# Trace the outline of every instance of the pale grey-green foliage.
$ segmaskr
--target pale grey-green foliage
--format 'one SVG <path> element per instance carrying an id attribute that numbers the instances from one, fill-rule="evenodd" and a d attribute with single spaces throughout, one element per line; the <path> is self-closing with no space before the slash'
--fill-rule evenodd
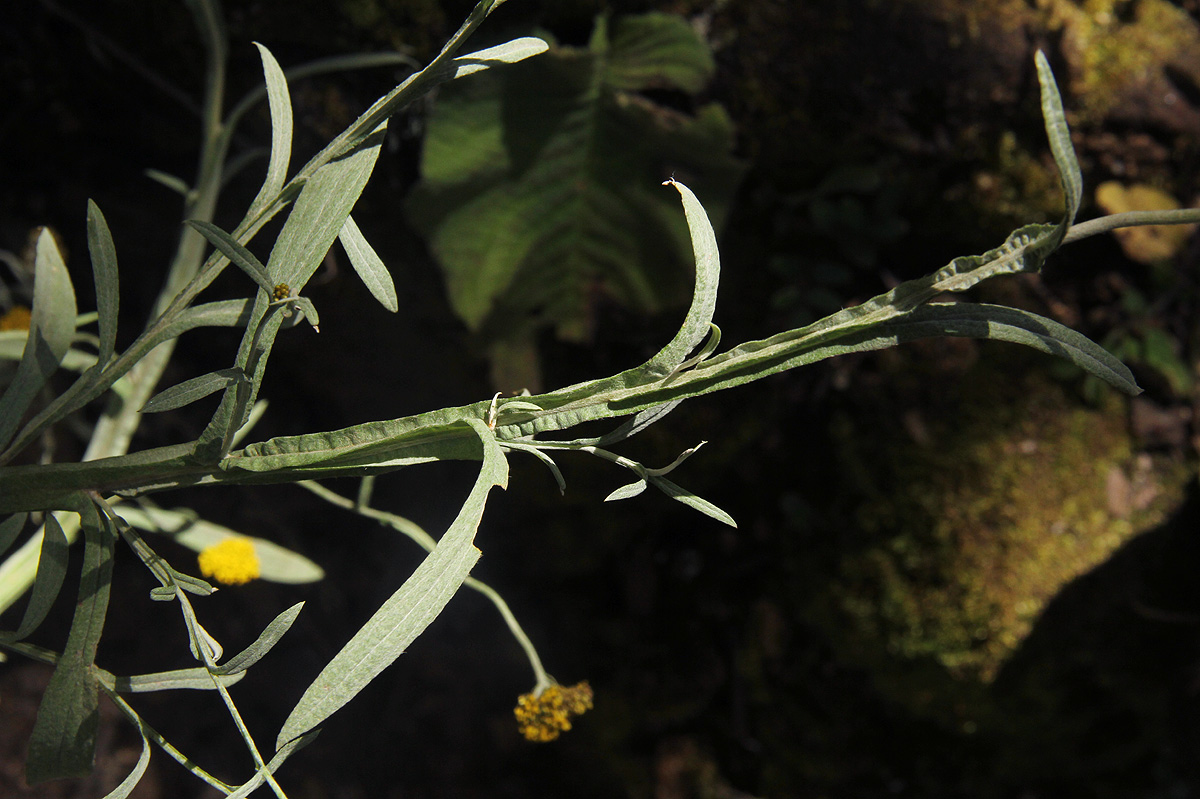
<path id="1" fill-rule="evenodd" d="M 222 793 L 240 798 L 264 784 L 284 796 L 273 774 L 289 755 L 311 740 L 318 726 L 389 665 L 427 627 L 463 583 L 490 595 L 515 632 L 519 630 L 496 592 L 467 577 L 479 553 L 472 543 L 491 489 L 507 485 L 509 451 L 534 454 L 564 483 L 553 453 L 588 453 L 633 472 L 635 480 L 607 498 L 628 499 L 651 487 L 731 526 L 729 514 L 664 477 L 697 449 L 687 449 L 670 465 L 653 469 L 605 449 L 661 420 L 682 401 L 841 354 L 878 349 L 929 336 L 963 336 L 1016 342 L 1062 357 L 1127 393 L 1139 391 L 1128 369 L 1098 345 L 1056 322 L 1018 309 L 940 299 L 995 276 L 1038 270 L 1057 246 L 1115 223 L 1073 226 L 1083 187 L 1057 89 L 1043 55 L 1037 61 L 1046 129 L 1066 195 L 1066 212 L 1059 224 L 1022 226 L 991 252 L 955 259 L 937 271 L 810 325 L 717 353 L 721 331 L 713 324 L 720 270 L 716 236 L 703 207 L 687 186 L 668 180 L 681 198 L 697 271 L 692 302 L 678 333 L 651 359 L 621 373 L 533 396 L 501 398 L 338 430 L 277 438 L 234 449 L 251 417 L 275 338 L 287 322 L 318 320 L 304 287 L 335 238 L 340 238 L 363 281 L 386 308 L 397 307 L 391 276 L 349 214 L 374 168 L 388 117 L 439 82 L 533 56 L 546 48 L 540 40 L 522 39 L 462 57 L 456 51 L 500 0 L 483 0 L 435 60 L 383 97 L 289 179 L 291 123 L 286 74 L 263 45 L 259 45 L 273 129 L 266 178 L 242 222 L 231 232 L 213 226 L 210 216 L 226 171 L 231 124 L 249 107 L 245 102 L 221 122 L 224 37 L 219 11 L 210 0 L 189 0 L 211 53 L 201 176 L 184 194 L 194 214 L 155 316 L 131 346 L 116 353 L 117 267 L 115 247 L 99 208 L 89 203 L 86 225 L 98 296 L 96 352 L 71 387 L 25 421 L 35 396 L 65 361 L 78 334 L 74 290 L 50 235 L 39 238 L 33 318 L 14 378 L 0 400 L 0 510 L 14 515 L 0 523 L 0 553 L 12 547 L 32 511 L 71 511 L 62 527 L 54 520 L 0 564 L 1 610 L 32 585 L 32 597 L 18 631 L 0 636 L 0 647 L 56 665 L 32 735 L 26 775 L 31 782 L 86 773 L 91 768 L 100 691 L 111 697 L 141 733 L 144 748 L 133 773 L 110 796 L 124 798 L 147 768 L 151 742 Z M 212 586 L 167 564 L 135 527 L 200 548 L 236 534 L 183 512 L 128 504 L 129 499 L 179 486 L 298 481 L 340 475 L 367 475 L 443 459 L 479 460 L 480 472 L 456 519 L 435 546 L 429 536 L 395 516 L 377 516 L 432 549 L 424 561 L 314 679 L 278 732 L 271 757 L 261 755 L 227 688 L 270 651 L 295 620 L 299 604 L 282 613 L 248 647 L 222 663 L 223 647 L 202 625 L 190 598 L 211 595 Z M 197 668 L 120 677 L 96 666 L 118 539 L 138 556 L 158 583 L 150 599 L 177 603 Z M 215 778 L 146 725 L 120 693 L 170 689 L 209 689 L 223 700 L 255 764 L 252 776 L 235 786 Z M 126 380 L 127 410 L 100 419 L 92 455 L 110 458 L 71 464 L 7 466 L 50 426 L 113 387 Z M 171 344 L 184 331 L 205 326 L 239 326 L 245 331 L 233 366 L 185 381 L 150 398 Z M 179 407 L 214 390 L 224 391 L 219 408 L 199 440 L 155 450 L 123 454 L 140 406 L 149 411 Z M 61 654 L 21 641 L 48 611 L 66 573 L 68 542 L 83 528 L 83 571 L 74 620 Z M 197 297 L 231 261 L 251 278 L 246 299 L 196 305 Z M 303 557 L 262 543 L 265 567 L 277 579 L 319 579 L 320 569 Z M 245 246 L 268 220 L 292 207 L 265 265 Z M 537 435 L 603 419 L 625 419 L 612 433 L 592 438 L 544 440 Z M 1200 214 L 1189 212 L 1122 217 L 1124 223 L 1195 222 Z M 547 678 L 527 638 L 520 634 L 541 686 Z M 366 489 L 353 509 L 370 516 Z M 216 250 L 204 260 L 201 245 L 207 240 Z"/>

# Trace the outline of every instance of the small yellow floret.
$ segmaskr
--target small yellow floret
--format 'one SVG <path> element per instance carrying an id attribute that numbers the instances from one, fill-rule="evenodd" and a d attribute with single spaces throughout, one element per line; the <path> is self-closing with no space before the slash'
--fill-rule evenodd
<path id="1" fill-rule="evenodd" d="M 580 715 L 593 707 L 593 692 L 589 684 L 585 681 L 569 688 L 554 683 L 539 694 L 529 693 L 520 696 L 514 713 L 520 732 L 529 741 L 546 742 L 556 739 L 561 733 L 571 729 L 570 717 Z"/>
<path id="2" fill-rule="evenodd" d="M 198 556 L 199 567 L 203 576 L 215 578 L 219 582 L 229 585 L 238 585 L 246 583 L 260 576 L 260 563 L 252 542 L 247 538 L 229 538 L 205 549 Z"/>
<path id="3" fill-rule="evenodd" d="M 0 331 L 15 330 L 29 330 L 31 319 L 31 311 L 25 306 L 18 305 L 13 307 L 0 317 Z"/>

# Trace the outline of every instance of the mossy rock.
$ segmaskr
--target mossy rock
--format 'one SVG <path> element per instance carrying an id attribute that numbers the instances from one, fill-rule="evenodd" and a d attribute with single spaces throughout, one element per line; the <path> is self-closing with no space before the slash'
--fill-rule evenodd
<path id="1" fill-rule="evenodd" d="M 851 468 L 861 476 L 864 499 L 858 508 L 858 546 L 850 548 L 827 592 L 812 609 L 846 658 L 873 671 L 883 692 L 916 711 L 971 726 L 989 683 L 1029 633 L 1045 607 L 1064 586 L 1095 568 L 1132 537 L 1161 521 L 1179 498 L 1186 470 L 1139 455 L 1127 428 L 1125 401 L 1112 394 L 1101 407 L 1088 407 L 1043 374 L 989 355 L 957 380 L 961 411 L 941 413 L 917 402 L 904 424 L 888 430 L 865 429 L 862 421 L 846 427 L 843 457 L 860 458 Z M 873 442 L 868 459 L 854 454 L 864 438 Z M 899 354 L 892 362 L 904 365 L 908 358 Z"/>

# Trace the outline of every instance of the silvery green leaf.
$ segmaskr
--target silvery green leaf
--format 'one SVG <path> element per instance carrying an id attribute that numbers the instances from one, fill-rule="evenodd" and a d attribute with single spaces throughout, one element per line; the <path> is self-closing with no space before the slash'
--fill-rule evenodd
<path id="1" fill-rule="evenodd" d="M 560 469 L 550 456 L 536 446 L 517 442 L 505 442 L 504 447 L 507 449 L 525 452 L 532 455 L 542 462 L 551 471 L 561 495 L 565 493 L 566 483 Z"/>
<path id="2" fill-rule="evenodd" d="M 145 175 L 156 182 L 177 193 L 186 199 L 190 197 L 192 193 L 192 188 L 182 179 L 174 175 L 150 168 L 143 171 Z"/>
<path id="3" fill-rule="evenodd" d="M 99 338 L 97 361 L 102 367 L 107 364 L 114 354 L 119 312 L 119 294 L 118 267 L 114 244 L 104 216 L 97 205 L 89 199 L 87 216 L 88 246 L 92 263 L 97 303 Z"/>
<path id="4" fill-rule="evenodd" d="M 257 297 L 246 332 L 239 348 L 237 364 L 251 377 L 248 386 L 237 386 L 227 391 L 208 426 L 197 441 L 195 456 L 203 462 L 217 462 L 228 452 L 233 434 L 244 424 L 257 395 L 281 320 L 279 316 L 267 317 L 274 283 L 286 284 L 295 294 L 300 291 L 321 263 L 361 193 L 374 168 L 385 132 L 385 124 L 344 155 L 322 166 L 305 183 L 274 245 L 266 267 L 270 286 L 266 295 Z"/>
<path id="5" fill-rule="evenodd" d="M 644 492 L 648 485 L 646 480 L 642 479 L 621 487 L 613 491 L 605 498 L 605 502 L 622 500 L 631 498 L 639 495 Z"/>
<path id="6" fill-rule="evenodd" d="M 375 67 L 400 65 L 419 68 L 418 64 L 408 55 L 394 52 L 357 53 L 318 59 L 288 68 L 283 73 L 285 80 L 290 83 L 301 79 L 334 72 L 363 69 Z M 266 95 L 266 88 L 265 84 L 245 94 L 226 118 L 226 125 L 235 127 L 244 115 Z"/>
<path id="7" fill-rule="evenodd" d="M 308 322 L 316 332 L 319 332 L 319 316 L 314 305 L 310 299 L 306 297 L 297 297 L 289 301 L 302 318 Z"/>
<path id="8" fill-rule="evenodd" d="M 265 772 L 273 774 L 290 755 L 312 742 L 320 731 L 313 731 L 290 741 L 281 747 L 266 765 Z M 260 787 L 265 780 L 265 774 L 259 770 L 251 779 L 228 795 L 225 799 L 244 799 Z"/>
<path id="9" fill-rule="evenodd" d="M 1040 88 L 1040 98 L 1045 127 L 1052 153 L 1059 171 L 1067 207 L 1059 239 L 1073 222 L 1078 211 L 1082 197 L 1082 176 L 1071 139 L 1061 98 L 1052 72 L 1044 53 L 1039 50 L 1035 58 Z"/>
<path id="10" fill-rule="evenodd" d="M 199 667 L 162 672 L 127 676 L 113 676 L 111 688 L 119 693 L 145 693 L 170 690 L 215 690 L 214 677 L 225 687 L 235 684 L 245 676 L 244 672 L 228 675 L 211 673 L 205 668 Z"/>
<path id="11" fill-rule="evenodd" d="M 138 759 L 131 771 L 122 782 L 102 799 L 127 799 L 144 775 L 150 762 L 150 742 L 148 733 L 143 723 L 135 715 L 135 723 L 138 728 L 142 743 L 142 748 Z"/>
<path id="12" fill-rule="evenodd" d="M 998 340 L 1021 344 L 1068 361 L 1131 396 L 1141 393 L 1131 372 L 1121 361 L 1102 347 L 1076 331 L 1050 319 L 1022 310 L 1004 306 L 969 303 L 938 304 L 927 305 L 884 327 L 884 331 L 898 333 L 897 342 L 935 336 L 955 336 Z"/>
<path id="13" fill-rule="evenodd" d="M 491 488 L 507 486 L 508 463 L 493 433 L 481 419 L 466 419 L 482 446 L 482 464 L 479 476 L 456 518 L 433 551 L 404 583 L 360 629 L 313 681 L 285 722 L 277 738 L 277 748 L 316 727 L 359 692 L 385 668 L 392 663 L 437 616 L 460 587 L 479 555 L 472 542 Z"/>
<path id="14" fill-rule="evenodd" d="M 548 51 L 548 45 L 544 40 L 534 37 L 522 37 L 505 43 L 455 58 L 448 64 L 440 78 L 446 80 L 456 79 L 499 65 L 515 63 Z"/>
<path id="15" fill-rule="evenodd" d="M 8 444 L 37 393 L 55 371 L 68 350 L 75 330 L 76 302 L 73 286 L 53 235 L 48 229 L 43 228 L 36 242 L 34 293 L 28 338 L 20 361 L 11 382 L 0 398 L 0 448 Z"/>
<path id="16" fill-rule="evenodd" d="M 238 382 L 246 380 L 244 373 L 238 368 L 227 368 L 196 377 L 165 389 L 147 401 L 141 409 L 141 413 L 156 413 L 178 409 Z"/>
<path id="17" fill-rule="evenodd" d="M 375 166 L 386 126 L 380 126 L 352 152 L 321 167 L 307 182 L 296 201 L 294 207 L 276 241 L 268 260 L 267 271 L 275 281 L 285 283 L 297 291 L 304 286 L 319 265 L 348 218 Z"/>
<path id="18" fill-rule="evenodd" d="M 188 331 L 202 327 L 244 327 L 249 323 L 253 300 L 248 299 L 239 299 L 212 302 L 190 307 L 177 316 L 171 325 L 164 327 L 158 336 L 148 339 L 148 343 L 153 346 L 176 337 Z"/>
<path id="19" fill-rule="evenodd" d="M 264 657 L 291 627 L 305 603 L 299 602 L 276 616 L 255 641 L 248 647 L 215 669 L 214 673 L 220 675 L 234 675 L 243 673 Z"/>
<path id="20" fill-rule="evenodd" d="M 202 234 L 212 245 L 245 273 L 270 297 L 276 285 L 268 278 L 268 270 L 252 253 L 225 231 L 213 224 L 203 220 L 185 220 L 187 224 Z"/>
<path id="21" fill-rule="evenodd" d="M 15 641 L 23 640 L 33 633 L 46 617 L 58 596 L 67 571 L 69 543 L 54 514 L 46 514 L 44 530 L 38 559 L 37 572 L 32 587 L 29 601 L 17 630 L 11 634 L 0 634 L 0 638 Z"/>
<path id="22" fill-rule="evenodd" d="M 272 136 L 271 153 L 265 180 L 258 194 L 250 206 L 249 215 L 254 215 L 278 195 L 285 182 L 290 159 L 293 125 L 292 110 L 286 78 L 277 61 L 266 47 L 255 41 L 262 60 L 271 118 Z"/>
<path id="23" fill-rule="evenodd" d="M 668 496 L 708 516 L 733 528 L 738 528 L 735 520 L 727 513 L 708 501 L 679 486 L 666 478 L 652 475 L 649 479 L 652 484 Z"/>
<path id="24" fill-rule="evenodd" d="M 379 303 L 393 313 L 398 312 L 398 302 L 395 287 L 389 271 L 375 251 L 363 235 L 351 215 L 348 215 L 338 235 L 339 239 L 360 279 Z"/>
<path id="25" fill-rule="evenodd" d="M 44 694 L 30 738 L 25 778 L 31 786 L 51 779 L 83 776 L 90 772 L 93 764 L 99 717 L 98 708 L 99 687 L 94 668 L 96 650 L 104 625 L 111 585 L 115 535 L 105 515 L 94 508 L 82 516 L 85 541 L 79 597 L 67 642 Z"/>

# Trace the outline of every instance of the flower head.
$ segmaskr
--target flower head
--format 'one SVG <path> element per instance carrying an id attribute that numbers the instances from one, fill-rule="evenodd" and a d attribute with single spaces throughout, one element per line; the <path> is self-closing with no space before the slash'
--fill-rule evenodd
<path id="1" fill-rule="evenodd" d="M 18 305 L 13 307 L 2 315 L 0 315 L 0 331 L 15 330 L 29 330 L 31 319 L 31 312 L 27 307 Z"/>
<path id="2" fill-rule="evenodd" d="M 204 549 L 198 556 L 199 567 L 203 576 L 215 578 L 219 582 L 229 585 L 241 585 L 260 576 L 260 563 L 252 542 L 246 537 L 231 537 Z"/>
<path id="3" fill-rule="evenodd" d="M 521 695 L 514 713 L 519 729 L 526 739 L 538 742 L 546 742 L 556 739 L 561 733 L 571 729 L 570 717 L 580 715 L 593 707 L 593 692 L 589 684 L 585 681 L 566 688 L 556 683 L 539 692 L 533 692 Z"/>

